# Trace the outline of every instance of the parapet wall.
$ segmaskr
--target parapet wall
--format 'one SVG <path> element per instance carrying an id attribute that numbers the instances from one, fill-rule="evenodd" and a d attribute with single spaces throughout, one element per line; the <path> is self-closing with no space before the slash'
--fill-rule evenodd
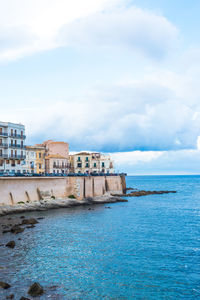
<path id="1" fill-rule="evenodd" d="M 66 198 L 70 195 L 74 195 L 79 201 L 87 197 L 101 196 L 108 192 L 119 193 L 123 193 L 125 186 L 125 180 L 124 176 L 120 175 L 114 176 L 93 176 L 61 177 L 2 177 L 0 179 L 0 205 L 12 205 L 16 204 L 20 202 L 32 202 L 37 201 L 44 197 Z"/>

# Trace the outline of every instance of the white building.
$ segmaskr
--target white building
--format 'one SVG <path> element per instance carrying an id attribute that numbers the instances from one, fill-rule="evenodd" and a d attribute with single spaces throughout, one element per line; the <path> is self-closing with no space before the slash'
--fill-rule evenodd
<path id="1" fill-rule="evenodd" d="M 109 155 L 102 154 L 100 153 L 95 153 L 81 152 L 70 156 L 71 172 L 76 173 L 108 173 L 114 173 L 114 164 Z"/>
<path id="2" fill-rule="evenodd" d="M 8 122 L 1 122 L 0 120 L 0 172 L 19 173 L 24 173 L 25 171 L 25 137 L 26 139 L 25 132 L 25 126 L 21 124 L 16 124 Z"/>
<path id="3" fill-rule="evenodd" d="M 27 146 L 26 149 L 26 157 L 25 164 L 26 172 L 29 173 L 37 173 L 37 163 L 36 165 L 37 159 L 37 152 L 36 154 L 35 147 L 33 146 Z"/>

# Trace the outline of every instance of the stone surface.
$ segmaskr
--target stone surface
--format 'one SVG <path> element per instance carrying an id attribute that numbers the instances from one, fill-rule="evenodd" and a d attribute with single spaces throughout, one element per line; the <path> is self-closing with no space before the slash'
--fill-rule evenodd
<path id="1" fill-rule="evenodd" d="M 44 289 L 43 288 L 39 283 L 36 282 L 32 285 L 31 285 L 28 291 L 28 294 L 32 296 L 38 296 L 43 294 L 44 293 Z"/>
<path id="2" fill-rule="evenodd" d="M 31 225 L 39 223 L 38 222 L 36 219 L 32 218 L 28 219 L 23 219 L 22 221 L 22 225 L 26 225 L 26 224 L 30 225 L 31 223 Z"/>
<path id="3" fill-rule="evenodd" d="M 0 280 L 0 288 L 7 289 L 11 287 L 8 283 L 2 282 Z"/>
<path id="4" fill-rule="evenodd" d="M 15 241 L 11 241 L 7 243 L 6 246 L 7 247 L 8 247 L 13 249 L 15 246 Z"/>

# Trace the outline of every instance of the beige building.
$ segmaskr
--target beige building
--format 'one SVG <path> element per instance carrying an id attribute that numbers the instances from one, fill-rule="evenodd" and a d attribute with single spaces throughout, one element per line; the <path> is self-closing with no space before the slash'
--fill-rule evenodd
<path id="1" fill-rule="evenodd" d="M 41 174 L 45 172 L 45 148 L 41 146 L 36 145 L 34 146 L 27 146 L 26 149 L 26 172 L 29 173 L 34 173 Z"/>
<path id="2" fill-rule="evenodd" d="M 59 173 L 65 174 L 69 173 L 69 147 L 68 143 L 62 142 L 57 142 L 50 140 L 43 142 L 40 146 L 44 147 L 45 151 L 45 172 L 48 173 L 61 174 Z"/>
<path id="3" fill-rule="evenodd" d="M 113 162 L 110 157 L 111 156 L 99 153 L 79 152 L 81 153 L 73 154 L 75 155 L 70 155 L 70 160 L 71 172 L 76 173 L 114 173 L 114 169 Z"/>

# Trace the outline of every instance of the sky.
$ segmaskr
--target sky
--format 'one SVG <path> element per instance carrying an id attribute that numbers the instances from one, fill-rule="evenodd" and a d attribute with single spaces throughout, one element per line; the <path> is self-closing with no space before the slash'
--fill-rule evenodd
<path id="1" fill-rule="evenodd" d="M 200 83 L 200 36 L 198 30 L 200 26 L 200 0 L 194 0 L 72 0 L 0 0 L 0 120 L 26 124 L 27 144 L 39 143 L 47 139 L 61 140 L 69 143 L 71 151 L 89 150 L 110 153 L 115 162 L 116 171 L 142 175 L 151 174 L 200 174 Z"/>

